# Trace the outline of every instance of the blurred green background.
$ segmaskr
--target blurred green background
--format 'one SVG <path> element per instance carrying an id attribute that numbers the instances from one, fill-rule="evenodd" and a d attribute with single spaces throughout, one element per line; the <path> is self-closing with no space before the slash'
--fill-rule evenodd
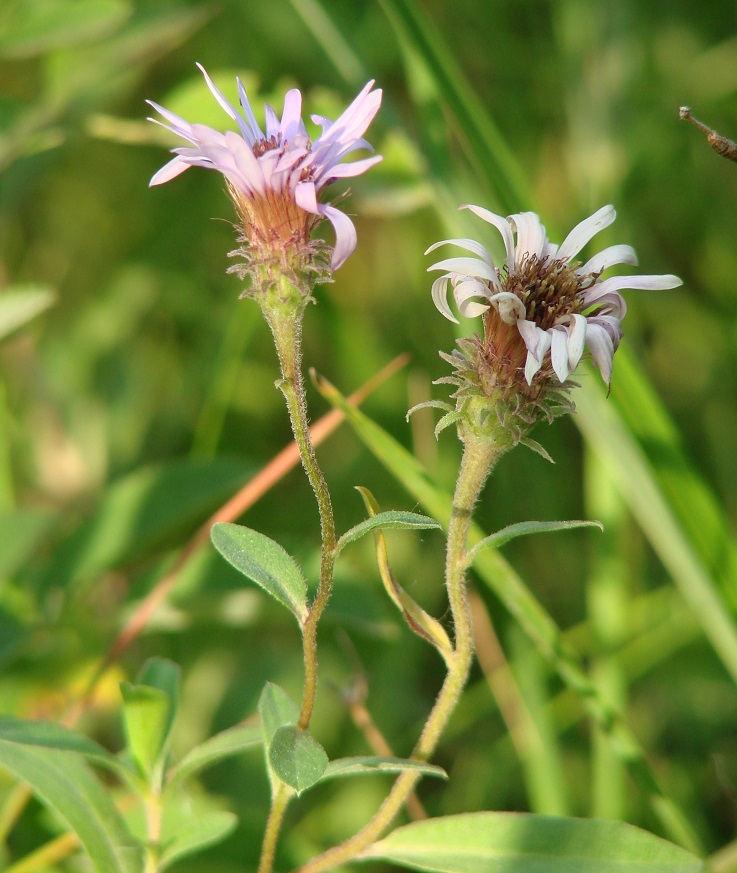
<path id="1" fill-rule="evenodd" d="M 635 245 L 643 273 L 678 273 L 685 284 L 674 292 L 629 292 L 623 353 L 638 361 L 676 428 L 657 444 L 636 428 L 653 407 L 646 397 L 624 414 L 682 526 L 683 541 L 700 554 L 729 622 L 737 609 L 733 535 L 737 504 L 737 166 L 715 155 L 699 132 L 677 118 L 681 104 L 723 134 L 737 139 L 737 10 L 732 2 L 562 0 L 476 3 L 335 0 L 256 3 L 232 0 L 5 0 L 0 10 L 0 295 L 29 285 L 53 289 L 55 305 L 0 345 L 0 710 L 54 718 L 106 650 L 125 618 L 201 521 L 290 439 L 269 332 L 228 267 L 235 218 L 220 175 L 193 170 L 160 189 L 146 188 L 175 141 L 145 119 L 148 97 L 192 120 L 226 129 L 226 120 L 193 64 L 199 60 L 233 100 L 240 74 L 260 119 L 264 99 L 280 111 L 286 88 L 301 87 L 307 111 L 336 116 L 370 77 L 384 89 L 383 107 L 367 136 L 385 161 L 354 183 L 346 207 L 356 218 L 359 248 L 306 314 L 304 360 L 348 393 L 401 352 L 412 362 L 365 403 L 367 413 L 418 455 L 445 489 L 452 489 L 459 450 L 450 430 L 436 444 L 429 412 L 404 422 L 407 407 L 443 392 L 430 381 L 447 373 L 436 352 L 453 348 L 454 328 L 432 307 L 425 249 L 438 239 L 464 234 L 497 245 L 488 226 L 455 210 L 466 201 L 504 213 L 533 208 L 555 240 L 604 203 L 615 203 L 620 217 L 591 250 L 622 241 Z M 608 516 L 610 534 L 575 532 L 516 541 L 504 552 L 587 661 L 603 694 L 621 705 L 668 793 L 683 808 L 709 853 L 731 843 L 737 824 L 737 696 L 730 670 L 709 641 L 708 621 L 689 607 L 688 587 L 673 587 L 667 551 L 618 488 L 617 447 L 581 435 L 572 419 L 535 431 L 557 464 L 521 449 L 502 460 L 477 514 L 486 531 L 520 520 Z M 496 596 L 483 589 L 484 601 L 543 740 L 542 754 L 520 754 L 479 669 L 438 757 L 452 781 L 421 786 L 430 812 L 513 809 L 625 818 L 659 833 L 662 827 L 571 696 L 540 659 Z M 290 616 L 241 583 L 219 557 L 198 557 L 105 689 L 85 726 L 114 749 L 121 747 L 115 683 L 154 653 L 173 658 L 183 667 L 184 695 L 175 741 L 179 752 L 252 713 L 267 678 L 300 695 L 300 645 Z M 314 732 L 333 757 L 367 751 L 339 695 L 364 668 L 373 716 L 398 754 L 408 754 L 442 678 L 440 660 L 404 628 L 383 594 L 368 540 L 346 552 L 322 632 L 322 681 Z M 255 754 L 205 774 L 206 790 L 241 816 L 241 827 L 222 844 L 176 869 L 225 873 L 254 866 L 269 796 L 261 759 Z M 324 786 L 293 807 L 279 863 L 284 869 L 354 831 L 379 803 L 387 781 L 373 778 Z M 320 451 L 342 531 L 364 517 L 354 484 L 369 485 L 383 508 L 417 509 L 415 502 L 345 425 Z M 279 540 L 316 577 L 318 524 L 310 492 L 296 470 L 247 513 L 243 522 Z M 389 555 L 401 583 L 436 616 L 444 613 L 441 536 L 392 535 Z M 7 858 L 18 857 L 56 830 L 33 806 L 10 837 Z M 627 408 L 626 363 L 615 359 L 611 408 Z M 329 408 L 311 389 L 313 419 Z M 695 481 L 711 509 L 691 498 Z M 598 376 L 588 370 L 580 377 L 587 391 Z"/>

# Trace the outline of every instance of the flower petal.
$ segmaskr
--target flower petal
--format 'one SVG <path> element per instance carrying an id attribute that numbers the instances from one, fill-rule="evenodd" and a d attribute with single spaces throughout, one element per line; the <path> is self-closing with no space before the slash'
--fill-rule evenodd
<path id="1" fill-rule="evenodd" d="M 600 231 L 612 224 L 616 217 L 616 212 L 613 206 L 608 205 L 603 207 L 589 217 L 578 224 L 568 235 L 560 246 L 556 255 L 557 260 L 571 261 L 591 239 Z"/>
<path id="2" fill-rule="evenodd" d="M 525 320 L 526 311 L 523 303 L 516 295 L 510 292 L 500 292 L 488 297 L 499 313 L 501 319 L 507 324 L 514 325 L 521 320 Z"/>
<path id="3" fill-rule="evenodd" d="M 318 181 L 328 184 L 328 182 L 340 178 L 350 178 L 355 177 L 364 173 L 371 167 L 383 160 L 383 156 L 379 155 L 331 167 L 324 175 L 330 178 L 323 182 L 323 177 L 319 177 Z"/>
<path id="4" fill-rule="evenodd" d="M 535 327 L 538 339 L 535 352 L 528 350 L 525 368 L 525 377 L 528 384 L 531 384 L 534 376 L 542 366 L 545 356 L 550 348 L 552 341 L 551 333 Z M 518 329 L 522 330 L 523 322 L 519 320 L 518 325 Z"/>
<path id="5" fill-rule="evenodd" d="M 357 235 L 355 227 L 350 218 L 333 206 L 326 204 L 318 204 L 318 212 L 329 220 L 335 230 L 336 238 L 331 264 L 332 270 L 337 270 L 354 251 L 357 244 Z"/>
<path id="6" fill-rule="evenodd" d="M 297 89 L 290 89 L 285 96 L 282 117 L 280 125 L 280 130 L 283 139 L 291 143 L 294 137 L 298 136 L 304 128 L 304 124 L 301 117 L 302 97 L 301 92 Z"/>
<path id="7" fill-rule="evenodd" d="M 256 119 L 247 96 L 245 88 L 240 78 L 236 78 L 240 104 L 244 112 L 247 123 L 249 127 L 249 134 L 246 138 L 251 146 L 256 143 L 255 142 L 264 138 L 263 133 Z"/>
<path id="8" fill-rule="evenodd" d="M 554 328 L 550 330 L 551 336 L 551 360 L 552 366 L 561 383 L 565 382 L 569 374 L 569 361 L 567 339 L 567 331 L 559 328 Z"/>
<path id="9" fill-rule="evenodd" d="M 517 232 L 517 240 L 515 252 L 515 266 L 520 266 L 527 256 L 540 258 L 545 256 L 548 243 L 544 227 L 538 215 L 532 212 L 524 212 L 509 216 L 509 221 L 513 222 Z"/>
<path id="10" fill-rule="evenodd" d="M 598 368 L 604 381 L 608 386 L 611 381 L 612 366 L 615 347 L 611 337 L 606 329 L 599 325 L 590 323 L 587 332 L 587 345 Z"/>
<path id="11" fill-rule="evenodd" d="M 250 131 L 249 126 L 240 114 L 224 96 L 201 64 L 197 61 L 196 65 L 202 73 L 211 92 L 221 107 L 237 124 L 242 136 L 253 146 L 253 141 L 249 140 Z"/>
<path id="12" fill-rule="evenodd" d="M 508 219 L 502 216 L 496 214 L 482 207 L 469 204 L 464 204 L 459 209 L 468 209 L 488 223 L 492 224 L 500 233 L 504 242 L 506 257 L 505 262 L 509 273 L 514 269 L 514 258 L 515 248 L 512 228 Z"/>
<path id="13" fill-rule="evenodd" d="M 431 292 L 432 299 L 437 309 L 449 320 L 459 325 L 458 319 L 453 314 L 447 302 L 448 282 L 451 274 L 446 274 L 438 278 L 433 282 Z"/>
<path id="14" fill-rule="evenodd" d="M 487 263 L 476 258 L 464 257 L 445 259 L 427 268 L 428 271 L 435 270 L 450 270 L 462 275 L 483 278 L 498 284 L 498 278 L 496 274 L 496 270 Z"/>
<path id="15" fill-rule="evenodd" d="M 319 214 L 319 205 L 317 201 L 316 190 L 314 182 L 310 181 L 303 181 L 298 184 L 294 191 L 295 201 L 300 208 L 312 214 Z"/>
<path id="16" fill-rule="evenodd" d="M 489 265 L 494 267 L 494 262 L 491 256 L 485 247 L 478 242 L 474 240 L 466 238 L 460 238 L 456 239 L 449 239 L 440 241 L 430 246 L 423 254 L 427 255 L 441 246 L 446 245 L 454 245 L 472 252 Z"/>
<path id="17" fill-rule="evenodd" d="M 459 309 L 464 316 L 467 315 L 465 307 L 469 300 L 475 297 L 479 297 L 486 301 L 483 305 L 483 312 L 488 308 L 489 293 L 487 285 L 476 279 L 467 279 L 454 285 L 453 292 L 454 298 Z"/>
<path id="18" fill-rule="evenodd" d="M 623 289 L 642 290 L 666 290 L 681 286 L 682 280 L 675 275 L 651 275 L 647 276 L 616 276 L 608 278 L 595 285 L 586 295 L 587 304 L 613 291 L 619 291 Z"/>
<path id="19" fill-rule="evenodd" d="M 181 156 L 177 155 L 154 174 L 149 183 L 149 187 L 151 187 L 163 184 L 178 176 L 190 167 L 190 163 Z"/>
<path id="20" fill-rule="evenodd" d="M 568 327 L 567 334 L 568 363 L 570 372 L 574 372 L 578 365 L 582 356 L 585 346 L 587 331 L 587 321 L 586 317 L 580 314 L 573 314 Z"/>
<path id="21" fill-rule="evenodd" d="M 579 275 L 583 276 L 600 273 L 612 266 L 620 264 L 627 264 L 636 266 L 638 262 L 635 250 L 630 245 L 614 245 L 603 250 L 593 257 L 575 272 Z"/>

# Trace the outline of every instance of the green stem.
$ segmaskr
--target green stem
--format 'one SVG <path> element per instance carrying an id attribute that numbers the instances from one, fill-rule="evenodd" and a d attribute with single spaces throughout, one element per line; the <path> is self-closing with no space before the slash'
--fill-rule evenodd
<path id="1" fill-rule="evenodd" d="M 466 433 L 463 455 L 459 472 L 448 531 L 446 558 L 446 582 L 455 635 L 455 649 L 448 661 L 448 672 L 437 699 L 413 751 L 412 759 L 426 762 L 434 751 L 456 705 L 467 680 L 473 656 L 473 641 L 470 610 L 466 586 L 466 571 L 468 563 L 467 539 L 473 508 L 495 462 L 505 448 Z M 399 776 L 386 799 L 370 822 L 351 838 L 308 862 L 299 869 L 298 873 L 321 873 L 357 857 L 384 833 L 406 801 L 419 778 L 417 774 L 407 771 Z"/>
<path id="2" fill-rule="evenodd" d="M 302 705 L 297 727 L 302 730 L 308 729 L 314 705 L 317 681 L 317 624 L 331 595 L 336 537 L 332 507 L 328 488 L 318 462 L 310 436 L 305 389 L 301 366 L 301 315 L 275 308 L 263 310 L 273 334 L 282 374 L 282 378 L 278 385 L 285 398 L 295 440 L 299 449 L 302 463 L 318 504 L 322 534 L 320 576 L 317 592 L 302 628 L 305 677 Z"/>
<path id="3" fill-rule="evenodd" d="M 273 866 L 278 839 L 283 819 L 291 798 L 291 791 L 283 784 L 279 784 L 273 796 L 269 817 L 263 838 L 261 856 L 257 873 L 271 873 Z"/>

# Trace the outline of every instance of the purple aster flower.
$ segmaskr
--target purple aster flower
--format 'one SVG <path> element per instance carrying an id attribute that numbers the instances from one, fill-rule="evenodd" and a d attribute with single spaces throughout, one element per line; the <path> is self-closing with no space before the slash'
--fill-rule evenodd
<path id="1" fill-rule="evenodd" d="M 472 239 L 447 239 L 429 247 L 428 253 L 445 244 L 457 245 L 474 255 L 445 259 L 428 268 L 444 272 L 432 285 L 432 298 L 443 316 L 458 323 L 447 303 L 449 284 L 460 313 L 467 318 L 484 314 L 483 357 L 498 372 L 505 369 L 507 382 L 518 380 L 523 371 L 527 386 L 542 386 L 555 376 L 562 385 L 575 370 L 587 347 L 606 384 L 610 385 L 613 357 L 622 336 L 621 322 L 627 310 L 620 289 L 661 290 L 677 287 L 682 281 L 674 275 L 600 277 L 610 267 L 620 264 L 637 265 L 636 253 L 630 245 L 616 245 L 606 248 L 582 264 L 574 260 L 590 239 L 613 222 L 617 214 L 611 205 L 602 208 L 574 228 L 559 247 L 549 242 L 538 215 L 529 211 L 504 218 L 476 205 L 463 206 L 499 230 L 505 247 L 505 262 L 500 269 L 484 246 Z"/>
<path id="2" fill-rule="evenodd" d="M 191 124 L 153 101 L 147 101 L 166 120 L 149 119 L 172 131 L 190 144 L 172 150 L 176 156 L 153 176 L 149 185 L 164 184 L 193 166 L 215 169 L 224 176 L 242 222 L 243 233 L 251 249 L 259 250 L 261 257 L 279 256 L 291 247 L 309 248 L 310 232 L 325 217 L 334 227 L 336 240 L 332 256 L 332 270 L 340 267 L 356 247 L 356 232 L 352 221 L 334 206 L 320 201 L 322 190 L 336 180 L 360 175 L 382 159 L 379 155 L 348 163 L 341 163 L 346 156 L 358 149 L 373 150 L 363 136 L 381 104 L 382 90 L 372 90 L 374 82 L 370 81 L 335 122 L 318 115 L 311 116 L 314 123 L 322 127 L 322 132 L 314 141 L 310 139 L 301 116 L 302 98 L 300 91 L 293 89 L 286 93 L 281 121 L 270 106 L 265 106 L 265 133 L 258 125 L 241 80 L 237 80 L 242 115 L 223 95 L 202 66 L 197 64 L 215 98 L 239 130 L 222 133 L 202 124 Z"/>

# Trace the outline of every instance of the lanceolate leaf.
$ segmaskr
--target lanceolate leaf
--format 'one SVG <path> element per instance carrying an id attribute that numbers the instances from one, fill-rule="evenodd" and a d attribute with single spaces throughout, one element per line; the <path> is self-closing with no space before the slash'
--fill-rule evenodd
<path id="1" fill-rule="evenodd" d="M 374 535 L 378 567 L 385 589 L 393 602 L 401 612 L 411 630 L 434 645 L 446 660 L 452 655 L 453 647 L 443 626 L 416 603 L 398 583 L 390 567 L 385 539 L 381 528 L 375 528 Z M 359 486 L 358 490 L 372 519 L 381 516 L 377 502 L 369 490 Z"/>
<path id="2" fill-rule="evenodd" d="M 408 759 L 372 756 L 365 756 L 361 757 L 349 757 L 337 759 L 329 762 L 325 771 L 319 781 L 323 782 L 330 779 L 361 775 L 394 774 L 406 771 L 412 771 L 431 776 L 447 779 L 447 773 L 439 766 Z"/>
<path id="3" fill-rule="evenodd" d="M 186 779 L 227 757 L 234 756 L 242 752 L 263 745 L 261 725 L 255 722 L 251 724 L 235 726 L 215 735 L 190 751 L 168 775 L 169 782 L 181 781 Z"/>
<path id="4" fill-rule="evenodd" d="M 214 811 L 200 815 L 177 834 L 175 838 L 165 844 L 158 869 L 162 871 L 167 869 L 173 864 L 181 859 L 204 849 L 222 840 L 237 827 L 238 819 L 234 813 L 226 811 Z"/>
<path id="5" fill-rule="evenodd" d="M 55 294 L 51 289 L 38 286 L 8 288 L 0 294 L 0 339 L 31 320 L 52 305 L 55 299 Z"/>
<path id="6" fill-rule="evenodd" d="M 335 550 L 336 555 L 349 543 L 358 539 L 367 533 L 380 529 L 402 529 L 407 530 L 440 529 L 441 525 L 433 519 L 427 516 L 411 512 L 395 511 L 386 511 L 377 514 L 353 527 L 339 538 Z"/>
<path id="7" fill-rule="evenodd" d="M 555 521 L 547 522 L 529 521 L 512 524 L 482 539 L 470 550 L 467 563 L 472 564 L 479 552 L 487 548 L 498 548 L 516 537 L 537 533 L 551 532 L 586 527 L 598 527 L 601 531 L 603 527 L 599 521 L 579 520 L 570 520 L 566 521 Z"/>
<path id="8" fill-rule="evenodd" d="M 103 767 L 125 778 L 130 775 L 125 766 L 118 758 L 94 741 L 75 731 L 53 722 L 17 718 L 12 716 L 0 716 L 0 741 L 64 752 L 76 752 L 93 763 Z"/>
<path id="9" fill-rule="evenodd" d="M 121 692 L 123 699 L 123 714 L 128 747 L 141 775 L 147 779 L 151 778 L 160 759 L 169 711 L 169 701 L 164 692 L 150 686 L 121 683 Z"/>
<path id="10" fill-rule="evenodd" d="M 705 869 L 700 859 L 682 849 L 655 836 L 625 823 L 523 814 L 482 812 L 436 818 L 413 823 L 397 829 L 364 853 L 366 859 L 381 859 L 416 870 L 438 873 L 575 873 L 697 873 Z"/>
<path id="11" fill-rule="evenodd" d="M 211 536 L 213 545 L 231 565 L 261 587 L 294 613 L 298 620 L 303 621 L 307 614 L 307 586 L 298 565 L 280 545 L 259 532 L 239 525 L 224 522 L 213 525 Z"/>
<path id="12" fill-rule="evenodd" d="M 107 790 L 98 780 L 80 756 L 73 752 L 62 752 L 57 749 L 0 739 L 0 766 L 28 785 L 41 801 L 53 809 L 70 827 L 89 856 L 97 873 L 142 873 L 142 854 L 140 848 L 128 831 Z"/>

